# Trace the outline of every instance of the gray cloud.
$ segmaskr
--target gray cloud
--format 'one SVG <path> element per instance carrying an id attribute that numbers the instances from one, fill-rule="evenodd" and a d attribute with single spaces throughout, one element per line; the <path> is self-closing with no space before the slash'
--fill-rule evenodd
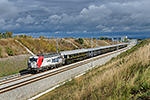
<path id="1" fill-rule="evenodd" d="M 17 22 L 21 22 L 25 24 L 29 24 L 34 22 L 34 20 L 29 14 L 27 17 L 19 18 L 15 21 Z"/>
<path id="2" fill-rule="evenodd" d="M 7 0 L 0 0 L 0 17 L 1 19 L 5 18 L 5 20 L 13 18 L 17 16 L 18 15 L 18 11 L 17 7 L 14 6 L 13 3 L 12 3 Z"/>
<path id="3" fill-rule="evenodd" d="M 100 0 L 102 1 L 97 0 L 93 1 L 89 0 L 38 0 L 10 0 L 12 1 L 6 0 L 1 0 L 0 3 L 0 30 L 3 31 L 10 30 L 16 32 L 38 32 L 65 32 L 71 34 L 74 32 L 81 32 L 86 33 L 93 32 L 97 33 L 104 32 L 143 32 L 148 31 L 149 33 L 150 21 L 150 14 L 149 9 L 150 1 L 148 0 L 119 0 L 121 1 L 115 0 Z"/>

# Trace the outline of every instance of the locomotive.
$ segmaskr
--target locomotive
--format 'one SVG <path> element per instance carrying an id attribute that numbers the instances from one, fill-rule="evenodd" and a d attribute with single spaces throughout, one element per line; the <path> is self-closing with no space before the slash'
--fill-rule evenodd
<path id="1" fill-rule="evenodd" d="M 65 65 L 78 61 L 82 60 L 95 56 L 103 54 L 109 52 L 117 50 L 122 48 L 127 47 L 128 44 L 127 43 L 123 43 L 121 44 L 106 46 L 99 47 L 86 49 L 80 49 L 67 51 L 63 51 L 56 54 L 43 54 L 29 57 L 28 63 L 28 67 L 27 70 L 32 73 L 34 73 L 47 70 L 53 68 L 58 68 L 60 66 Z"/>

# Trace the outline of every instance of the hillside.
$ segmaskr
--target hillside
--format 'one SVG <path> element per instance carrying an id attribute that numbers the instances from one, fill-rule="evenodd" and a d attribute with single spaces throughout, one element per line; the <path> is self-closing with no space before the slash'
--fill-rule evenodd
<path id="1" fill-rule="evenodd" d="M 24 45 L 30 49 L 30 50 L 36 54 L 46 53 L 55 52 L 57 51 L 57 39 L 42 39 L 36 38 L 38 39 L 24 38 L 19 38 L 18 41 L 19 41 Z M 75 49 L 90 48 L 91 48 L 91 40 L 89 39 L 82 39 L 84 40 L 83 44 L 78 43 L 76 40 L 77 39 L 70 39 L 66 38 L 68 39 L 62 38 L 64 39 L 58 39 L 58 47 L 59 51 L 73 50 Z M 108 39 L 107 41 L 98 40 L 97 42 L 98 46 L 102 46 L 109 45 L 112 43 L 108 43 Z M 96 40 L 93 40 L 93 47 L 97 47 L 96 42 Z"/>
<path id="2" fill-rule="evenodd" d="M 56 52 L 57 44 L 57 39 L 47 39 L 31 38 L 17 38 L 18 41 L 19 41 L 28 48 L 34 53 L 36 54 L 45 53 Z M 11 56 L 24 54 L 28 54 L 28 53 L 25 48 L 20 45 L 19 43 L 14 40 L 16 39 L 0 39 L 0 58 L 3 58 Z M 84 42 L 82 45 L 77 42 L 76 39 L 71 39 L 67 38 L 69 39 L 58 39 L 58 45 L 59 51 L 62 51 L 71 50 L 85 48 L 91 48 L 91 40 L 89 39 L 84 39 L 83 38 Z M 110 45 L 112 44 L 111 41 L 97 40 L 98 41 L 96 42 L 96 40 L 93 40 L 93 47 L 100 46 Z M 97 46 L 96 43 L 99 44 Z"/>
<path id="3" fill-rule="evenodd" d="M 3 76 L 5 76 L 13 74 L 18 73 L 22 70 L 26 69 L 28 67 L 27 64 L 28 57 L 31 56 L 19 43 L 14 40 L 16 39 L 0 39 L 0 73 L 0 77 Z M 47 53 L 56 52 L 56 44 L 57 39 L 51 39 L 27 38 L 15 38 L 19 41 L 33 52 L 36 54 Z M 82 45 L 77 42 L 76 43 L 76 39 L 59 39 L 58 42 L 59 47 L 59 51 L 71 50 L 85 48 L 90 48 L 91 43 L 90 39 L 84 39 L 84 43 Z M 98 45 L 100 46 L 109 45 L 109 43 L 107 43 L 107 41 L 98 40 Z M 93 44 L 93 46 L 96 47 L 96 45 L 94 45 L 95 42 L 96 44 L 96 41 L 95 40 Z M 69 42 L 67 41 L 71 41 L 71 43 Z"/>
<path id="4" fill-rule="evenodd" d="M 149 100 L 150 98 L 150 76 L 149 78 L 150 72 L 150 40 L 144 40 L 131 49 L 121 54 L 115 58 L 114 58 L 106 64 L 97 68 L 94 68 L 90 71 L 89 71 L 84 75 L 78 78 L 68 82 L 65 84 L 37 99 L 38 100 L 65 100 L 63 99 L 72 100 L 101 100 L 107 100 L 111 99 L 116 100 L 122 100 L 135 99 L 133 100 L 139 99 L 143 100 L 144 99 Z"/>
<path id="5" fill-rule="evenodd" d="M 15 40 L 13 39 L 0 39 L 0 58 L 3 57 L 1 58 L 5 57 L 17 55 L 23 54 L 27 54 L 27 52 L 22 46 L 21 47 L 19 43 L 15 42 Z"/>

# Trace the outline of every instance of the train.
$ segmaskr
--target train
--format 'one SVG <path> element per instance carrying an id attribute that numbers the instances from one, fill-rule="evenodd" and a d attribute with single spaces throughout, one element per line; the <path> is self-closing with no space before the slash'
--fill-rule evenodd
<path id="1" fill-rule="evenodd" d="M 114 51 L 120 49 L 127 47 L 128 43 L 122 43 L 120 44 L 113 45 L 98 47 L 85 49 L 81 49 L 66 51 L 62 51 L 58 53 L 54 54 L 43 54 L 32 56 L 29 57 L 28 64 L 28 69 L 27 67 L 28 72 L 33 73 L 35 73 L 48 70 L 53 68 L 57 68 L 64 65 L 70 64 L 74 62 L 75 62 L 89 58 L 103 54 Z"/>

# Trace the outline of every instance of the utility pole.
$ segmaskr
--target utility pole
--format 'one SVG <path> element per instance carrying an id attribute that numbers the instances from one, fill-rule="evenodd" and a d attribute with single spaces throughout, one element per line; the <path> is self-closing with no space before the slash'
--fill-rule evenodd
<path id="1" fill-rule="evenodd" d="M 118 45 L 117 47 L 117 55 L 118 53 Z M 118 37 L 117 39 L 117 46 L 118 44 Z"/>
<path id="2" fill-rule="evenodd" d="M 98 48 L 97 39 L 96 37 L 96 39 L 96 44 Z"/>
<path id="3" fill-rule="evenodd" d="M 58 52 L 58 37 L 57 39 L 57 54 Z"/>
<path id="4" fill-rule="evenodd" d="M 91 51 L 91 67 L 93 67 L 93 51 Z M 91 36 L 91 48 L 93 48 L 93 40 Z"/>

